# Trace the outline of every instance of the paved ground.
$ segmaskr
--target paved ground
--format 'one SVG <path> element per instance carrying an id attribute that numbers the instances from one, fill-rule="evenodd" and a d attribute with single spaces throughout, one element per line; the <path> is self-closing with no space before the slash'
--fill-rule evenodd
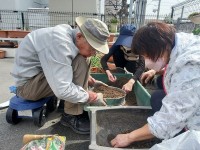
<path id="1" fill-rule="evenodd" d="M 15 125 L 11 125 L 7 123 L 5 118 L 7 109 L 3 109 L 5 110 L 0 110 L 0 145 L 2 150 L 17 150 L 21 148 L 22 146 L 22 139 L 24 134 L 57 134 L 61 135 L 66 136 L 67 140 L 66 145 L 66 150 L 87 150 L 90 142 L 89 143 L 90 138 L 89 135 L 79 135 L 75 133 L 68 128 L 63 127 L 59 122 L 61 114 L 56 111 L 50 114 L 44 126 L 40 128 L 35 126 L 34 125 L 31 119 L 26 119 L 22 120 L 19 124 Z M 14 59 L 12 58 L 3 58 L 5 59 L 0 59 L 0 103 L 4 102 L 11 98 L 13 94 L 9 92 L 8 87 L 14 84 L 14 82 L 10 74 L 10 72 L 12 68 Z"/>

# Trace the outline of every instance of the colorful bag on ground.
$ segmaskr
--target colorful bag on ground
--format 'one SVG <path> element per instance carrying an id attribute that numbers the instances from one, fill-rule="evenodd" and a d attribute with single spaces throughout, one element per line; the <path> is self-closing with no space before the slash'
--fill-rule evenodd
<path id="1" fill-rule="evenodd" d="M 21 150 L 64 150 L 65 148 L 65 144 L 66 138 L 65 136 L 51 135 L 24 135 L 23 139 L 23 143 L 25 144 Z"/>

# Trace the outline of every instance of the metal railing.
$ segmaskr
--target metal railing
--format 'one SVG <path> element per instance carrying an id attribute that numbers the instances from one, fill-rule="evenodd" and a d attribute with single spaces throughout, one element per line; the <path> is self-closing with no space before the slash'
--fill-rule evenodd
<path id="1" fill-rule="evenodd" d="M 60 24 L 68 24 L 72 26 L 76 25 L 75 24 L 75 18 L 79 16 L 83 16 L 92 18 L 96 18 L 105 21 L 105 19 L 110 19 L 113 16 L 108 16 L 105 18 L 105 16 L 100 14 L 90 13 L 82 13 L 74 12 L 72 15 L 72 12 L 53 12 L 46 10 L 37 10 L 21 11 L 1 10 L 0 11 L 0 29 L 3 30 L 33 30 L 46 27 L 51 27 Z"/>
<path id="2" fill-rule="evenodd" d="M 30 31 L 46 27 L 51 27 L 60 24 L 68 24 L 72 26 L 72 27 L 75 26 L 75 18 L 79 16 L 82 16 L 92 18 L 96 18 L 101 20 L 105 22 L 108 26 L 109 28 L 110 21 L 113 17 L 113 15 L 109 15 L 90 13 L 85 13 L 73 12 L 75 13 L 69 12 L 55 12 L 47 10 L 41 10 L 35 9 L 37 10 L 20 11 L 4 10 L 0 10 L 0 30 L 26 30 Z M 147 15 L 143 16 L 145 20 L 141 26 L 149 22 L 153 21 L 157 21 L 157 16 L 155 15 Z M 159 17 L 159 21 L 164 21 L 167 16 L 165 15 L 160 15 Z M 124 24 L 128 22 L 123 22 L 120 20 L 127 20 L 125 19 L 120 19 L 119 18 L 120 22 L 118 26 L 118 31 L 122 24 Z M 134 23 L 134 18 L 132 18 L 131 22 Z"/>
<path id="3" fill-rule="evenodd" d="M 174 24 L 176 28 L 177 32 L 185 32 L 190 33 L 196 28 L 200 28 L 200 25 L 197 25 L 196 23 L 196 25 L 186 18 L 178 18 L 176 23 L 174 23 Z"/>

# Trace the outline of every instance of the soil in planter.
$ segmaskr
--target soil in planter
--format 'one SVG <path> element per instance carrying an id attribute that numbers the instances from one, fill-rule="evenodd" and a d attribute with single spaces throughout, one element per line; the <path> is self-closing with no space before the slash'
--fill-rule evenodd
<path id="1" fill-rule="evenodd" d="M 121 89 L 125 83 L 126 84 L 130 79 L 129 78 L 121 77 L 120 78 L 116 78 L 118 79 L 114 82 L 109 81 L 105 84 L 109 84 L 107 85 L 112 86 L 117 87 Z M 134 92 L 129 92 L 126 96 L 125 101 L 126 101 L 124 105 L 129 106 L 136 106 L 137 104 L 136 97 Z"/>
<path id="2" fill-rule="evenodd" d="M 150 109 L 118 109 L 116 110 L 106 110 L 98 111 L 97 114 L 97 118 L 96 137 L 97 145 L 109 147 L 111 147 L 110 142 L 116 135 L 128 133 L 143 126 L 143 125 L 147 123 L 147 118 L 152 115 L 152 113 Z M 132 143 L 132 144 L 125 148 L 135 149 L 150 148 L 154 145 L 161 142 L 161 140 L 156 138 L 146 140 Z"/>
<path id="3" fill-rule="evenodd" d="M 124 93 L 120 91 L 115 89 L 108 86 L 102 85 L 98 86 L 96 89 L 95 87 L 93 91 L 97 93 L 102 93 L 104 98 L 116 98 L 116 99 L 124 97 L 126 95 Z"/>

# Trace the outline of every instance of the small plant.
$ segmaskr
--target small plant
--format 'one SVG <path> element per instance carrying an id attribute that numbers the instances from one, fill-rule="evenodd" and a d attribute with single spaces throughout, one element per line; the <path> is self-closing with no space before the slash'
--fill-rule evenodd
<path id="1" fill-rule="evenodd" d="M 104 72 L 100 62 L 102 57 L 102 54 L 98 53 L 96 55 L 91 57 L 91 64 L 90 68 L 91 66 L 90 71 L 93 73 L 100 73 Z"/>
<path id="2" fill-rule="evenodd" d="M 101 57 L 98 53 L 97 55 L 91 57 L 91 67 L 103 68 L 102 67 L 100 61 L 101 61 Z"/>
<path id="3" fill-rule="evenodd" d="M 200 28 L 197 28 L 195 29 L 191 32 L 195 35 L 199 35 L 200 33 Z"/>
<path id="4" fill-rule="evenodd" d="M 172 20 L 170 16 L 166 16 L 164 19 L 164 22 L 168 24 L 172 24 Z"/>
<path id="5" fill-rule="evenodd" d="M 118 20 L 116 18 L 112 18 L 110 21 L 111 23 L 116 24 L 118 23 Z"/>

